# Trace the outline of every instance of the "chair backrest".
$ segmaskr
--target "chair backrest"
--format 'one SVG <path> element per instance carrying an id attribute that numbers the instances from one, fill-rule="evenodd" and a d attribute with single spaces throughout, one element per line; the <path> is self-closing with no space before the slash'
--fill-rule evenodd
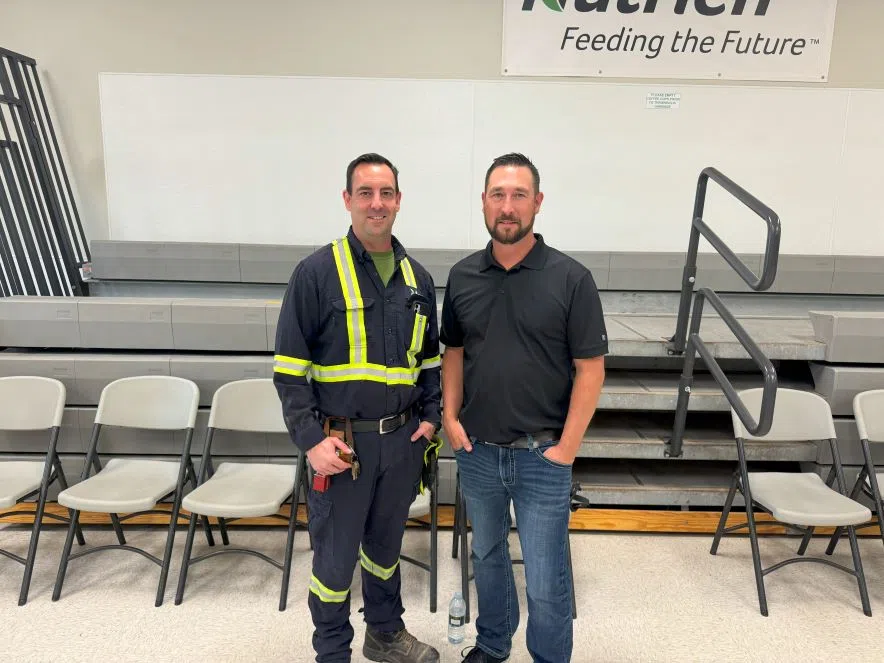
<path id="1" fill-rule="evenodd" d="M 63 383 L 51 378 L 32 376 L 13 376 L 0 379 L 0 429 L 12 431 L 43 430 L 61 426 L 66 398 L 66 389 Z"/>
<path id="2" fill-rule="evenodd" d="M 861 392 L 854 397 L 853 404 L 853 410 L 860 439 L 866 439 L 871 442 L 884 442 L 884 389 Z"/>
<path id="3" fill-rule="evenodd" d="M 776 393 L 776 398 L 772 425 L 768 434 L 760 437 L 750 435 L 733 409 L 731 409 L 733 429 L 735 437 L 747 440 L 770 441 L 808 441 L 834 439 L 836 434 L 829 404 L 820 396 L 812 392 L 791 389 L 779 388 Z M 757 421 L 761 408 L 763 389 L 759 388 L 738 392 L 753 418 Z"/>
<path id="4" fill-rule="evenodd" d="M 199 388 L 192 381 L 177 377 L 150 375 L 118 379 L 105 386 L 101 394 L 94 423 L 105 425 L 147 429 L 178 430 L 194 427 L 199 401 Z"/>
<path id="5" fill-rule="evenodd" d="M 289 432 L 283 417 L 281 403 L 272 378 L 240 380 L 228 383 L 219 388 L 214 394 L 208 426 L 212 428 L 246 432 L 285 433 Z"/>

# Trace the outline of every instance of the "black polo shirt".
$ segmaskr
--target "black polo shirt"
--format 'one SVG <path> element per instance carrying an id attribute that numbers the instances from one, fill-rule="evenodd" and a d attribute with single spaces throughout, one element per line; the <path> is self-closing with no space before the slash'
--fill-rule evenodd
<path id="1" fill-rule="evenodd" d="M 507 443 L 523 435 L 546 429 L 562 429 L 567 415 L 573 381 L 573 359 L 596 357 L 608 353 L 607 337 L 599 295 L 590 271 L 578 262 L 544 243 L 542 236 L 536 234 L 536 244 L 522 262 L 507 271 L 492 256 L 492 244 L 457 263 L 450 272 L 443 303 L 440 340 L 446 346 L 464 348 L 464 399 L 459 418 L 469 435 L 495 443 Z"/>

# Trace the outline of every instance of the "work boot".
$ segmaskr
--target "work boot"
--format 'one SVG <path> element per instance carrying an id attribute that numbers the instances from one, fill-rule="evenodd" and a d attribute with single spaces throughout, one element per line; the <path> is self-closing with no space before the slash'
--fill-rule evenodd
<path id="1" fill-rule="evenodd" d="M 394 633 L 383 633 L 367 628 L 363 650 L 363 654 L 369 661 L 388 663 L 439 663 L 439 654 L 436 649 L 417 640 L 414 636 L 404 629 Z"/>

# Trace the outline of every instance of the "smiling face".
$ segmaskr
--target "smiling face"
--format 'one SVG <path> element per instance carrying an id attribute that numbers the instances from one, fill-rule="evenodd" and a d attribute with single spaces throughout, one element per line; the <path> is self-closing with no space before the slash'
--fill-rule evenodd
<path id="1" fill-rule="evenodd" d="M 535 218 L 540 209 L 543 194 L 534 190 L 534 179 L 529 167 L 508 165 L 495 168 L 490 174 L 485 191 L 482 196 L 483 210 L 487 230 L 493 239 L 503 244 L 515 244 L 527 236 L 532 232 Z"/>
<path id="2" fill-rule="evenodd" d="M 393 224 L 400 207 L 401 193 L 397 189 L 394 173 L 387 165 L 364 163 L 354 168 L 349 192 L 345 189 L 343 196 L 346 208 L 350 212 L 354 233 L 363 244 L 387 243 L 391 238 Z"/>

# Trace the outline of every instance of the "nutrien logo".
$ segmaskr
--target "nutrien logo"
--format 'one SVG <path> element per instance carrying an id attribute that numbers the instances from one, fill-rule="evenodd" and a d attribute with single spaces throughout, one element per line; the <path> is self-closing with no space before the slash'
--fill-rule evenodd
<path id="1" fill-rule="evenodd" d="M 729 10 L 731 15 L 743 15 L 748 4 L 750 11 L 754 5 L 754 15 L 759 16 L 765 16 L 772 0 L 732 0 L 728 2 L 711 0 L 662 0 L 663 7 L 671 6 L 675 14 L 684 14 L 691 4 L 698 14 L 706 16 L 714 16 L 724 13 Z M 609 5 L 615 5 L 611 10 L 624 14 L 634 13 L 640 11 L 644 13 L 656 13 L 659 0 L 573 0 L 573 10 L 581 13 L 592 12 L 607 12 Z M 566 0 L 541 0 L 548 9 L 558 12 L 564 11 L 566 4 Z M 532 11 L 535 5 L 536 0 L 523 0 L 522 11 Z"/>

